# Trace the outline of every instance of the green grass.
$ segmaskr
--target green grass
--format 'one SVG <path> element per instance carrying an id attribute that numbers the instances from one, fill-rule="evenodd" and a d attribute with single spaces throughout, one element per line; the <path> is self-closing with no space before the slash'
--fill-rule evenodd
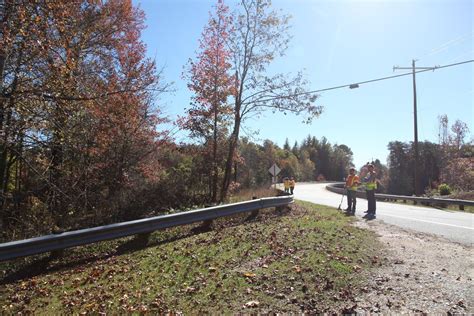
<path id="1" fill-rule="evenodd" d="M 292 312 L 314 312 L 337 311 L 354 295 L 358 285 L 363 284 L 362 273 L 377 262 L 373 259 L 381 248 L 373 233 L 349 225 L 353 219 L 346 217 L 332 208 L 299 201 L 281 214 L 273 210 L 264 210 L 254 221 L 246 222 L 242 216 L 214 221 L 214 230 L 196 234 L 191 231 L 194 226 L 174 228 L 152 234 L 147 248 L 133 248 L 133 239 L 129 238 L 75 249 L 62 260 L 55 260 L 44 263 L 41 273 L 25 278 L 13 278 L 14 273 L 38 265 L 29 258 L 0 266 L 4 277 L 0 292 L 0 310 L 1 314 L 25 313 L 32 312 L 36 314 L 79 314 L 83 312 L 95 313 L 104 312 L 114 314 L 136 312 L 162 313 L 170 311 L 196 314 L 203 312 L 215 313 Z M 132 246 L 125 248 L 124 243 Z"/>

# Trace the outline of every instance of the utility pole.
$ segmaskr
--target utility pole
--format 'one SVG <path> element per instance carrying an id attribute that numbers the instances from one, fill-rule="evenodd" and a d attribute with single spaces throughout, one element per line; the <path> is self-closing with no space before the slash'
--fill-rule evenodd
<path id="1" fill-rule="evenodd" d="M 420 195 L 419 174 L 419 168 L 418 160 L 419 162 L 418 139 L 417 115 L 417 105 L 416 82 L 416 75 L 415 77 L 416 70 L 429 69 L 434 71 L 439 66 L 431 67 L 415 67 L 415 62 L 418 60 L 412 60 L 412 67 L 404 67 L 394 66 L 393 71 L 400 69 L 400 70 L 407 69 L 411 69 L 413 76 L 413 92 L 414 104 L 413 102 L 414 110 L 414 149 L 415 153 L 414 176 L 414 185 L 415 195 L 418 196 Z"/>

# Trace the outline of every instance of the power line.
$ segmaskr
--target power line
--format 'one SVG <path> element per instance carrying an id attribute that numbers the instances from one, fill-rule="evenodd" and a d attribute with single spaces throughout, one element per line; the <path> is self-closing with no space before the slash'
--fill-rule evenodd
<path id="1" fill-rule="evenodd" d="M 369 83 L 386 80 L 404 76 L 413 75 L 413 72 L 409 72 L 401 74 L 389 76 L 375 79 L 369 80 L 348 84 L 327 88 L 322 89 L 303 92 L 285 96 L 281 96 L 260 100 L 257 102 L 262 102 L 269 101 L 277 99 L 289 98 L 303 95 L 316 93 L 326 91 L 343 88 L 349 87 L 351 88 L 355 88 L 359 85 Z M 473 62 L 474 62 L 474 58 L 473 60 L 469 60 L 461 62 L 440 66 L 431 67 L 427 69 L 420 70 L 414 72 L 419 73 L 429 71 L 433 71 L 439 69 L 451 67 Z"/>
<path id="2" fill-rule="evenodd" d="M 412 72 L 407 72 L 409 73 L 404 73 L 402 74 L 384 77 L 365 81 L 334 87 L 317 90 L 305 92 L 304 94 L 316 93 L 319 92 L 336 89 L 345 87 L 349 87 L 354 85 L 358 85 L 368 83 L 390 79 L 403 76 L 411 75 L 414 73 Z M 419 73 L 429 71 L 433 71 L 439 69 L 451 67 L 463 64 L 474 62 L 474 58 L 473 60 L 469 60 L 452 64 L 441 66 L 429 67 L 428 69 L 424 69 L 416 71 L 415 72 L 415 73 Z"/>

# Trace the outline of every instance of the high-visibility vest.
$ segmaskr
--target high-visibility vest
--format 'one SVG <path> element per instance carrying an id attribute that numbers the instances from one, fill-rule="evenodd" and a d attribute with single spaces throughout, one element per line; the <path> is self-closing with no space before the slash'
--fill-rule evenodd
<path id="1" fill-rule="evenodd" d="M 366 184 L 367 191 L 368 190 L 376 190 L 377 188 L 377 183 L 375 182 L 370 182 Z"/>
<path id="2" fill-rule="evenodd" d="M 376 190 L 377 188 L 376 175 L 374 171 L 372 174 L 370 174 L 365 178 L 367 183 L 366 184 L 366 189 L 369 190 Z"/>
<path id="3" fill-rule="evenodd" d="M 288 180 L 284 180 L 284 188 L 287 189 L 290 187 L 290 181 Z"/>
<path id="4" fill-rule="evenodd" d="M 352 190 L 353 191 L 357 190 L 357 184 L 359 181 L 359 177 L 356 175 L 349 175 L 349 176 L 346 181 L 346 186 L 348 190 Z"/>
<path id="5" fill-rule="evenodd" d="M 291 180 L 289 181 L 290 187 L 295 187 L 295 180 Z"/>

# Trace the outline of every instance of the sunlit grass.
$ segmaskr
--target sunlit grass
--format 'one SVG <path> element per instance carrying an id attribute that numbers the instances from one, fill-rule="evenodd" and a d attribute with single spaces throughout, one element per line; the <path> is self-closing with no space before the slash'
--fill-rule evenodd
<path id="1" fill-rule="evenodd" d="M 211 231 L 191 235 L 188 228 L 180 227 L 152 234 L 147 248 L 132 249 L 128 252 L 114 255 L 114 250 L 122 246 L 123 239 L 80 248 L 79 252 L 83 256 L 94 251 L 97 258 L 83 263 L 70 259 L 67 265 L 56 270 L 53 265 L 61 265 L 61 261 L 51 262 L 48 272 L 27 279 L 14 281 L 3 286 L 0 299 L 1 312 L 6 314 L 31 312 L 37 314 L 78 314 L 82 312 L 107 312 L 112 314 L 150 312 L 161 313 L 170 311 L 189 313 L 207 313 L 266 312 L 273 311 L 290 312 L 334 310 L 335 306 L 344 300 L 343 294 L 353 290 L 361 282 L 360 271 L 371 267 L 371 259 L 379 247 L 372 233 L 350 226 L 352 220 L 334 209 L 305 202 L 298 202 L 288 214 L 278 216 L 271 210 L 262 211 L 258 218 L 249 222 L 241 221 L 239 225 L 225 226 L 224 220 Z M 101 255 L 105 250 L 109 255 Z"/>

